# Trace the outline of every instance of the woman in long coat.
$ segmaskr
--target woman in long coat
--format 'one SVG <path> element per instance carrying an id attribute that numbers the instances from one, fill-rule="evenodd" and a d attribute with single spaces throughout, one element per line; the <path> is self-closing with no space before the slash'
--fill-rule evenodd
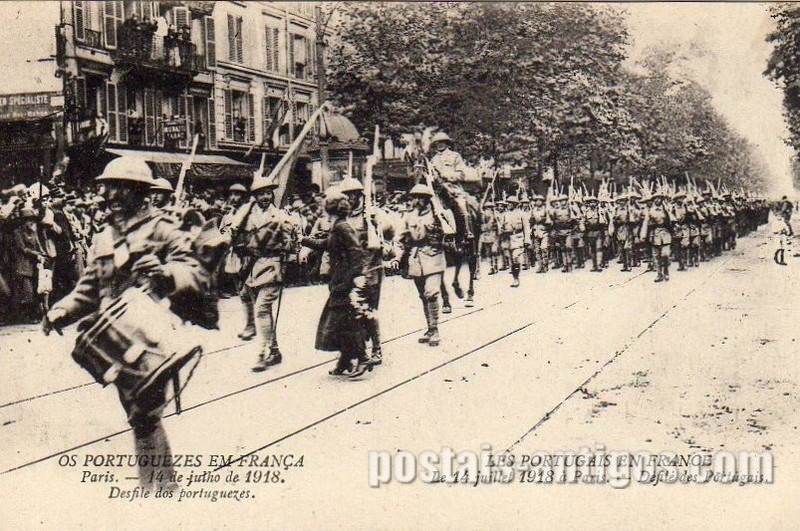
<path id="1" fill-rule="evenodd" d="M 349 209 L 347 198 L 340 192 L 334 191 L 329 193 L 327 198 L 333 218 L 333 223 L 327 239 L 303 238 L 303 245 L 328 252 L 330 259 L 329 297 L 322 312 L 317 330 L 315 348 L 321 351 L 340 351 L 340 357 L 337 365 L 329 374 L 357 377 L 372 369 L 373 364 L 366 354 L 364 324 L 359 317 L 354 305 L 353 293 L 356 286 L 366 281 L 363 272 L 363 250 L 356 232 L 346 220 Z"/>
<path id="2" fill-rule="evenodd" d="M 21 210 L 20 217 L 21 221 L 14 231 L 12 248 L 13 274 L 12 278 L 15 303 L 15 315 L 24 322 L 33 322 L 37 320 L 38 300 L 36 290 L 37 267 L 40 261 L 44 261 L 45 257 L 37 232 L 37 212 L 28 206 Z"/>

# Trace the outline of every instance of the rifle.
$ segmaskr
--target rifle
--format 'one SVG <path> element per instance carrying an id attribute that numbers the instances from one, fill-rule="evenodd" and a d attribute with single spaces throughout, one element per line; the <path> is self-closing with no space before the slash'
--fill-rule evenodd
<path id="1" fill-rule="evenodd" d="M 380 236 L 377 231 L 372 220 L 373 200 L 373 182 L 372 175 L 374 166 L 377 164 L 379 157 L 379 126 L 375 125 L 375 130 L 373 146 L 373 153 L 367 159 L 363 184 L 365 197 L 364 202 L 364 212 L 367 235 L 367 249 L 372 250 L 382 249 L 382 244 Z"/>
<path id="2" fill-rule="evenodd" d="M 440 223 L 445 236 L 453 236 L 456 232 L 455 228 L 451 225 L 444 213 L 444 209 L 437 194 L 435 193 L 433 188 L 432 177 L 434 170 L 429 160 L 425 158 L 427 169 L 425 173 L 426 184 L 432 192 L 431 203 L 434 214 Z"/>

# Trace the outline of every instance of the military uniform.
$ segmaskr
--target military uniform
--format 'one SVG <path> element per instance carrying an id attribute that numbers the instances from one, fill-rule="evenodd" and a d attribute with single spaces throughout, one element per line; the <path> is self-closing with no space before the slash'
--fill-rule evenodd
<path id="1" fill-rule="evenodd" d="M 551 208 L 548 214 L 552 222 L 552 232 L 554 249 L 557 262 L 556 266 L 561 265 L 563 273 L 571 271 L 572 261 L 571 257 L 572 251 L 572 233 L 576 224 L 568 205 L 550 207 Z"/>
<path id="2" fill-rule="evenodd" d="M 509 210 L 503 217 L 501 224 L 501 233 L 508 234 L 509 252 L 511 267 L 511 273 L 513 277 L 512 287 L 517 287 L 519 284 L 519 276 L 524 252 L 530 246 L 531 242 L 530 229 L 528 216 L 519 209 Z"/>
<path id="3" fill-rule="evenodd" d="M 587 200 L 583 212 L 583 222 L 585 229 L 585 239 L 592 261 L 592 272 L 600 272 L 604 261 L 604 240 L 606 231 L 608 224 L 605 213 L 601 212 L 596 200 Z"/>
<path id="4" fill-rule="evenodd" d="M 467 167 L 461 155 L 447 146 L 443 150 L 435 152 L 430 161 L 432 167 L 441 179 L 440 183 L 442 187 L 453 200 L 458 211 L 458 215 L 463 219 L 465 230 L 465 238 L 472 238 L 468 208 L 468 196 L 459 183 L 464 179 L 465 170 Z M 431 145 L 434 150 L 438 142 L 450 142 L 449 135 L 439 132 L 431 140 Z"/>
<path id="5" fill-rule="evenodd" d="M 535 255 L 536 262 L 538 262 L 537 273 L 542 273 L 548 271 L 549 261 L 549 250 L 550 244 L 549 237 L 550 221 L 548 215 L 546 206 L 544 204 L 538 205 L 533 204 L 530 213 L 530 220 L 532 240 L 532 245 Z M 540 201 L 544 198 L 537 198 L 536 201 Z"/>
<path id="6" fill-rule="evenodd" d="M 482 250 L 489 257 L 490 263 L 490 269 L 489 274 L 495 274 L 498 268 L 497 257 L 499 250 L 499 227 L 498 216 L 493 208 L 493 204 L 486 204 L 482 217 L 482 223 L 480 241 Z"/>
<path id="7" fill-rule="evenodd" d="M 614 211 L 613 217 L 614 227 L 614 236 L 623 266 L 622 271 L 630 271 L 633 263 L 633 228 L 636 217 L 636 212 L 626 196 L 622 196 L 617 199 L 617 205 Z"/>
<path id="8" fill-rule="evenodd" d="M 261 337 L 260 361 L 265 360 L 267 350 L 273 360 L 280 357 L 272 312 L 273 305 L 280 295 L 284 280 L 283 264 L 287 254 L 294 251 L 297 243 L 296 236 L 292 221 L 287 213 L 273 205 L 264 208 L 257 203 L 253 205 L 244 227 L 245 240 L 244 249 L 252 262 L 246 275 L 244 286 L 249 298 L 253 303 L 256 327 Z"/>
<path id="9" fill-rule="evenodd" d="M 90 315 L 95 322 L 105 310 L 130 288 L 143 288 L 158 296 L 166 296 L 172 300 L 171 310 L 179 316 L 186 315 L 188 309 L 175 302 L 177 297 L 201 293 L 208 289 L 210 274 L 193 255 L 189 235 L 180 230 L 176 222 L 156 213 L 141 202 L 145 192 L 143 186 L 152 182 L 151 171 L 143 161 L 121 157 L 110 162 L 98 180 L 113 181 L 116 196 L 112 195 L 114 201 L 137 209 L 134 214 L 130 209 L 126 219 L 120 219 L 121 214 L 112 214 L 111 221 L 93 240 L 86 269 L 74 289 L 50 309 L 43 324 L 45 333 L 49 333 L 51 327 L 61 327 Z M 161 471 L 167 487 L 175 487 L 169 481 L 172 465 L 151 466 L 149 458 L 155 455 L 162 456 L 172 454 L 160 418 L 166 402 L 164 382 L 145 388 L 135 396 L 118 389 L 120 398 L 134 432 L 137 456 L 146 458 L 139 465 L 140 483 L 148 489 L 153 481 L 161 483 L 155 473 Z M 126 180 L 138 189 L 122 191 L 122 185 Z"/>
<path id="10" fill-rule="evenodd" d="M 686 208 L 680 199 L 685 196 L 684 195 L 675 196 L 676 202 L 673 207 L 672 212 L 672 227 L 673 249 L 674 253 L 678 260 L 679 266 L 678 270 L 681 271 L 685 270 L 690 241 L 689 229 L 687 225 L 686 212 Z"/>
<path id="11" fill-rule="evenodd" d="M 659 282 L 663 280 L 668 281 L 669 276 L 670 251 L 672 240 L 672 236 L 670 230 L 671 217 L 665 205 L 652 204 L 646 213 L 646 220 L 648 232 L 648 243 L 650 244 L 652 253 L 651 262 L 657 269 L 658 274 L 655 281 Z"/>
<path id="12" fill-rule="evenodd" d="M 407 273 L 413 280 L 423 305 L 428 327 L 425 335 L 419 340 L 434 346 L 439 343 L 438 330 L 439 306 L 439 299 L 443 274 L 446 268 L 446 262 L 443 244 L 443 229 L 430 204 L 421 209 L 415 208 L 408 212 L 405 217 L 405 230 L 402 239 L 407 255 Z M 418 184 L 415 188 L 428 188 Z M 443 214 L 447 217 L 452 218 L 452 214 Z"/>

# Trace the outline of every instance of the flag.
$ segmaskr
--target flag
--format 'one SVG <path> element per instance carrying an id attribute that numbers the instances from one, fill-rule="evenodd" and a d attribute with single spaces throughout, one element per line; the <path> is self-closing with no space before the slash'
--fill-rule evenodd
<path id="1" fill-rule="evenodd" d="M 264 179 L 268 182 L 277 183 L 278 186 L 275 192 L 275 205 L 281 206 L 293 167 L 299 156 L 301 147 L 303 142 L 323 111 L 328 106 L 326 101 L 315 111 L 303 127 L 290 146 L 285 154 L 273 169 L 268 177 L 254 176 L 254 185 Z"/>

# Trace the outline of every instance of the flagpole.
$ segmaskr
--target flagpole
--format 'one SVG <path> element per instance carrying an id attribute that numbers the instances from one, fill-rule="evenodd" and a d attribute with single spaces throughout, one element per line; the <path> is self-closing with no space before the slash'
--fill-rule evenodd
<path id="1" fill-rule="evenodd" d="M 199 139 L 199 135 L 197 132 L 194 136 L 191 151 L 187 159 L 182 163 L 179 176 L 174 194 L 177 202 L 181 201 L 183 193 L 186 174 L 190 168 L 195 157 Z"/>
<path id="2" fill-rule="evenodd" d="M 271 172 L 267 179 L 271 182 L 284 171 L 287 164 L 293 163 L 305 138 L 320 117 L 322 112 L 327 109 L 328 102 L 324 102 L 311 116 L 287 150 L 287 151 Z M 288 175 L 286 178 L 282 178 L 275 193 L 275 202 L 276 206 L 281 206 L 288 179 Z"/>

